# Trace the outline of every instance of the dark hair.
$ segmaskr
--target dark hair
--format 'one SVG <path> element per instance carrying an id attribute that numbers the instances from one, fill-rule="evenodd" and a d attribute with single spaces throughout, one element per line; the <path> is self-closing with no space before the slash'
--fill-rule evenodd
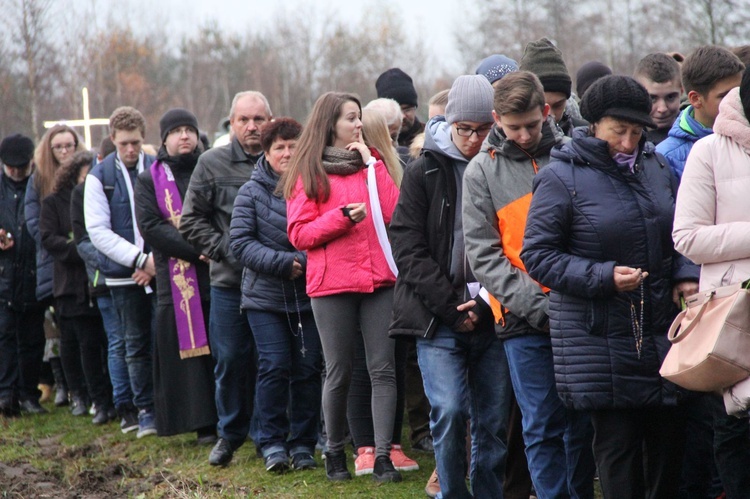
<path id="1" fill-rule="evenodd" d="M 494 98 L 493 105 L 495 113 L 500 116 L 508 114 L 524 113 L 538 107 L 543 109 L 545 105 L 545 100 L 544 89 L 539 79 L 534 73 L 527 71 L 516 71 L 506 75 L 494 83 Z"/>
<path id="2" fill-rule="evenodd" d="M 731 52 L 737 56 L 743 63 L 746 67 L 750 65 L 750 45 L 742 45 L 731 49 Z"/>
<path id="3" fill-rule="evenodd" d="M 358 106 L 361 115 L 361 104 L 359 98 L 354 94 L 338 92 L 327 92 L 317 99 L 312 109 L 298 142 L 296 151 L 291 160 L 289 167 L 282 182 L 284 183 L 284 195 L 287 200 L 291 197 L 298 178 L 302 179 L 304 190 L 308 198 L 326 202 L 330 194 L 330 182 L 322 164 L 323 154 L 325 147 L 333 145 L 336 135 L 335 129 L 336 123 L 340 117 L 343 105 L 348 102 L 353 102 Z"/>
<path id="4" fill-rule="evenodd" d="M 105 136 L 101 141 L 99 147 L 99 154 L 102 159 L 112 153 L 116 151 L 116 147 L 109 136 Z"/>
<path id="5" fill-rule="evenodd" d="M 260 139 L 262 148 L 264 152 L 270 151 L 272 145 L 277 139 L 286 140 L 298 139 L 302 130 L 302 125 L 292 118 L 285 117 L 277 118 L 265 125 L 262 130 Z"/>
<path id="6" fill-rule="evenodd" d="M 707 45 L 698 48 L 687 57 L 682 66 L 682 81 L 685 93 L 693 91 L 705 96 L 717 82 L 725 78 L 741 73 L 745 67 L 738 57 L 725 48 L 711 45 Z"/>
<path id="7" fill-rule="evenodd" d="M 83 168 L 92 166 L 94 159 L 94 154 L 88 151 L 78 151 L 72 158 L 68 164 L 58 169 L 56 173 L 55 180 L 54 192 L 58 192 L 67 188 L 74 187 L 77 183 L 78 176 Z"/>
<path id="8" fill-rule="evenodd" d="M 634 78 L 645 77 L 656 83 L 664 83 L 672 81 L 680 82 L 680 67 L 677 61 L 672 57 L 664 53 L 653 53 L 646 56 L 639 61 L 636 67 L 634 74 Z"/>

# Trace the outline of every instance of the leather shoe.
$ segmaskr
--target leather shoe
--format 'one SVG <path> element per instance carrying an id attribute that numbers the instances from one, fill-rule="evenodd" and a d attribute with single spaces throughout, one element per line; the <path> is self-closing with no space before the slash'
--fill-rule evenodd
<path id="1" fill-rule="evenodd" d="M 235 449 L 229 441 L 223 438 L 220 438 L 216 444 L 212 449 L 209 455 L 209 464 L 215 466 L 225 466 L 231 461 Z"/>
<path id="2" fill-rule="evenodd" d="M 31 414 L 46 414 L 48 411 L 41 406 L 37 400 L 23 400 L 19 402 L 21 412 Z"/>

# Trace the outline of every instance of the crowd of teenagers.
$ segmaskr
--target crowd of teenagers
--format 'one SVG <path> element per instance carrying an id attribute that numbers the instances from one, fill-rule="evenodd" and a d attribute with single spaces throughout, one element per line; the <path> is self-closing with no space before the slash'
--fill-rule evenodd
<path id="1" fill-rule="evenodd" d="M 399 68 L 387 69 L 375 82 L 378 98 L 365 105 L 351 93 L 327 92 L 317 99 L 304 125 L 288 117 L 274 117 L 264 95 L 254 90 L 236 93 L 229 111 L 230 143 L 210 149 L 191 110 L 171 108 L 159 119 L 159 145 L 148 148 L 143 114 L 130 106 L 115 108 L 109 119 L 109 136 L 94 153 L 86 150 L 77 133 L 64 123 L 49 128 L 38 144 L 18 133 L 3 138 L 0 150 L 0 410 L 5 417 L 47 413 L 40 401 L 70 406 L 71 413 L 140 437 L 195 433 L 212 466 L 226 466 L 245 441 L 251 440 L 269 473 L 316 468 L 316 447 L 321 448 L 328 480 L 350 480 L 348 444 L 354 449 L 354 473 L 393 483 L 420 465 L 402 449 L 403 424 L 408 421 L 409 452 L 434 452 L 436 467 L 424 491 L 433 498 L 593 498 L 596 476 L 605 498 L 750 498 L 750 420 L 727 415 L 720 393 L 687 392 L 658 374 L 670 344 L 666 334 L 685 296 L 750 277 L 750 49 L 703 46 L 688 54 L 649 53 L 627 77 L 594 60 L 580 67 L 573 81 L 555 44 L 544 38 L 528 43 L 520 61 L 493 54 L 430 100 L 426 124 L 417 117 L 418 97 L 411 78 Z"/>

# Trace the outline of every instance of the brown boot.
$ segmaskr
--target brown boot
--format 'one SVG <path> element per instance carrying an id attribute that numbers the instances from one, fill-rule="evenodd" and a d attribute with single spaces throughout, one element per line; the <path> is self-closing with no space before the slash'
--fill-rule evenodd
<path id="1" fill-rule="evenodd" d="M 437 470 L 436 468 L 428 480 L 427 485 L 426 483 L 425 491 L 428 497 L 434 498 L 441 492 Z"/>
<path id="2" fill-rule="evenodd" d="M 53 387 L 49 385 L 45 384 L 39 384 L 37 388 L 41 391 L 41 395 L 39 401 L 42 405 L 47 402 L 52 398 Z"/>

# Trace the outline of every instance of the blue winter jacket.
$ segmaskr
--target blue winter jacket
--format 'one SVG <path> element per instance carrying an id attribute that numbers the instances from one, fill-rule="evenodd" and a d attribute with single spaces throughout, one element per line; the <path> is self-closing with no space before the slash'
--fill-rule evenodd
<path id="1" fill-rule="evenodd" d="M 25 194 L 24 203 L 24 216 L 28 230 L 34 240 L 36 248 L 36 296 L 37 300 L 41 301 L 52 297 L 53 285 L 54 259 L 44 248 L 41 243 L 41 235 L 39 229 L 39 222 L 41 210 L 41 200 L 38 192 L 35 186 L 35 174 L 32 174 L 28 181 Z"/>
<path id="2" fill-rule="evenodd" d="M 558 393 L 567 407 L 582 410 L 644 407 L 676 404 L 678 396 L 675 386 L 661 378 L 658 371 L 670 345 L 666 333 L 678 310 L 672 300 L 672 288 L 678 281 L 698 279 L 699 268 L 675 252 L 671 237 L 677 182 L 664 158 L 654 152 L 653 144 L 642 139 L 634 173 L 625 165 L 619 165 L 610 156 L 607 143 L 596 138 L 580 136 L 552 152 L 553 161 L 536 175 L 521 256 L 530 276 L 551 289 L 549 310 L 552 344 Z M 630 266 L 648 272 L 643 288 L 644 303 L 641 308 L 641 291 L 619 292 L 615 290 L 613 272 L 616 265 Z M 640 321 L 642 308 L 642 345 L 639 356 L 632 320 Z"/>
<path id="3" fill-rule="evenodd" d="M 678 179 L 681 179 L 685 164 L 690 151 L 693 145 L 696 141 L 713 133 L 713 130 L 705 127 L 696 120 L 693 116 L 693 107 L 691 106 L 682 111 L 680 115 L 671 128 L 666 139 L 656 146 L 656 151 L 664 156 L 667 160 Z"/>
<path id="4" fill-rule="evenodd" d="M 305 273 L 293 280 L 289 280 L 295 258 L 306 268 L 306 253 L 296 250 L 288 240 L 287 229 L 286 202 L 282 196 L 274 193 L 280 177 L 271 168 L 263 156 L 258 162 L 250 180 L 241 187 L 235 200 L 230 227 L 230 246 L 234 256 L 243 264 L 242 293 L 242 309 L 296 313 L 298 306 L 300 312 L 311 311 L 310 301 L 305 291 Z"/>

